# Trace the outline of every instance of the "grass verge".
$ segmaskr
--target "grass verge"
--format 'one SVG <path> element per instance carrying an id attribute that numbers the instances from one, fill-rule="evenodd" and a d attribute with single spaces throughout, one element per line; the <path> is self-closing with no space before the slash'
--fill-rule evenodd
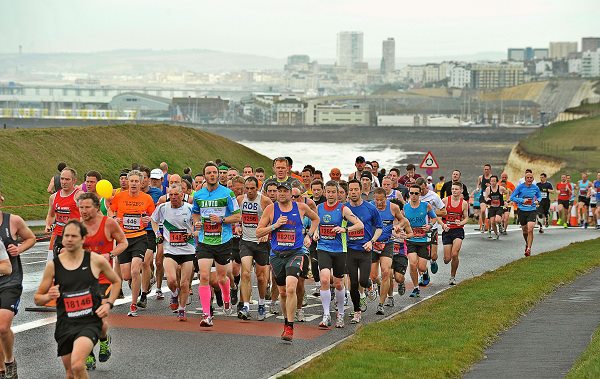
<path id="1" fill-rule="evenodd" d="M 240 170 L 246 164 L 265 167 L 268 172 L 271 165 L 270 159 L 248 148 L 222 137 L 199 130 L 170 125 L 120 125 L 116 126 L 9 130 L 0 130 L 0 189 L 6 197 L 5 206 L 21 206 L 27 204 L 47 204 L 49 195 L 46 190 L 51 177 L 55 174 L 57 162 L 64 161 L 77 170 L 79 175 L 78 184 L 82 182 L 84 173 L 90 170 L 97 170 L 117 187 L 120 170 L 136 162 L 155 169 L 163 160 L 168 163 L 170 172 L 182 174 L 183 168 L 187 166 L 192 167 L 193 173 L 200 172 L 205 162 L 219 158 L 232 164 Z M 42 219 L 46 217 L 47 206 L 34 206 L 32 207 L 6 208 L 6 212 L 13 212 L 21 215 L 26 219 Z"/>
<path id="2" fill-rule="evenodd" d="M 566 377 L 567 379 L 584 378 L 600 378 L 600 326 L 595 332 L 591 342 L 583 353 L 575 363 Z"/>
<path id="3" fill-rule="evenodd" d="M 592 268 L 600 266 L 600 239 L 573 244 L 561 249 L 513 262 L 494 271 L 469 280 L 399 315 L 391 320 L 365 325 L 350 339 L 287 376 L 291 378 L 352 378 L 394 378 L 400 376 L 407 378 L 437 378 L 458 377 L 483 357 L 484 349 L 494 341 L 500 332 L 515 324 L 521 316 L 557 287 L 573 280 L 578 276 Z"/>
<path id="4" fill-rule="evenodd" d="M 581 171 L 586 171 L 591 173 L 591 177 L 595 177 L 596 170 L 600 167 L 600 133 L 597 132 L 600 125 L 600 116 L 599 116 L 572 121 L 554 123 L 532 134 L 520 142 L 520 146 L 529 154 L 545 156 L 555 159 L 559 159 L 566 162 L 566 166 L 560 173 L 570 173 L 574 179 L 579 179 Z"/>

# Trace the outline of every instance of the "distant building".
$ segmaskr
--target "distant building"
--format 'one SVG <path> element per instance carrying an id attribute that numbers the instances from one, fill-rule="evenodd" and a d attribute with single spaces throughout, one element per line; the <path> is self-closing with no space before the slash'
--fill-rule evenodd
<path id="1" fill-rule="evenodd" d="M 450 88 L 463 88 L 470 87 L 471 77 L 471 72 L 468 68 L 461 66 L 455 66 L 450 70 L 450 74 L 448 86 Z"/>
<path id="2" fill-rule="evenodd" d="M 296 98 L 286 98 L 281 100 L 273 102 L 274 112 L 276 116 L 276 121 L 278 125 L 304 125 L 304 116 L 305 108 L 306 104 Z"/>
<path id="3" fill-rule="evenodd" d="M 515 86 L 524 83 L 524 67 L 523 63 L 511 62 L 503 62 L 501 63 L 472 64 L 470 68 L 471 72 L 471 88 L 495 88 Z"/>
<path id="4" fill-rule="evenodd" d="M 215 98 L 211 97 L 176 97 L 172 99 L 172 114 L 174 119 L 183 121 L 203 123 L 208 123 L 217 119 L 224 119 L 229 108 L 229 100 L 222 99 L 219 97 Z"/>
<path id="5" fill-rule="evenodd" d="M 307 70 L 310 64 L 310 57 L 307 55 L 292 55 L 287 57 L 287 63 L 284 67 L 285 71 L 302 70 Z"/>
<path id="6" fill-rule="evenodd" d="M 573 52 L 577 52 L 577 42 L 549 42 L 549 59 L 560 59 L 567 58 L 569 54 Z"/>
<path id="7" fill-rule="evenodd" d="M 548 57 L 548 49 L 542 48 L 535 48 L 528 47 L 524 48 L 509 48 L 508 50 L 507 59 L 511 61 L 528 61 L 535 60 L 544 59 Z"/>
<path id="8" fill-rule="evenodd" d="M 352 125 L 367 126 L 374 125 L 376 121 L 374 110 L 363 104 L 351 104 L 347 105 L 327 104 L 320 104 L 315 101 L 309 101 L 307 105 L 305 120 L 306 125 Z"/>
<path id="9" fill-rule="evenodd" d="M 381 72 L 382 75 L 386 75 L 392 73 L 395 69 L 395 42 L 394 38 L 389 38 L 382 42 L 382 49 Z"/>
<path id="10" fill-rule="evenodd" d="M 582 53 L 581 64 L 581 76 L 585 78 L 598 77 L 600 76 L 600 50 L 596 50 L 595 52 L 587 51 Z"/>
<path id="11" fill-rule="evenodd" d="M 355 31 L 342 31 L 337 34 L 337 56 L 336 65 L 350 69 L 355 65 L 355 63 L 363 62 L 363 32 Z"/>
<path id="12" fill-rule="evenodd" d="M 117 111 L 123 111 L 128 110 L 133 111 L 137 111 L 140 117 L 151 117 L 156 118 L 163 117 L 168 118 L 171 104 L 171 100 L 170 99 L 157 96 L 134 92 L 126 92 L 113 97 L 109 104 L 109 109 Z"/>
<path id="13" fill-rule="evenodd" d="M 600 50 L 600 37 L 584 37 L 582 38 L 581 51 L 584 52 L 589 51 L 594 52 Z"/>

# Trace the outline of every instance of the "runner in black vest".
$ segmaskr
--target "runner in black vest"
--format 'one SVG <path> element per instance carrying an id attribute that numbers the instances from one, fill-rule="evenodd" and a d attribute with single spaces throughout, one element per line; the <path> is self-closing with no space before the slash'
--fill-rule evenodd
<path id="1" fill-rule="evenodd" d="M 83 250 L 83 242 L 87 232 L 82 223 L 76 220 L 71 220 L 66 225 L 63 231 L 63 252 L 47 265 L 40 285 L 34 297 L 35 303 L 42 306 L 52 299 L 57 300 L 57 320 L 55 334 L 55 338 L 58 344 L 58 354 L 62 359 L 68 377 L 87 378 L 85 361 L 100 336 L 102 325 L 102 318 L 107 317 L 119 293 L 120 279 L 111 268 L 107 260 L 98 254 L 88 252 Z M 99 290 L 98 276 L 102 273 L 113 284 L 108 300 L 103 304 Z"/>
<path id="2" fill-rule="evenodd" d="M 32 231 L 28 228 L 23 219 L 19 216 L 6 213 L 0 211 L 0 244 L 6 251 L 10 260 L 11 272 L 0 277 L 0 378 L 3 372 L 7 378 L 17 378 L 17 369 L 16 362 L 13 355 L 14 335 L 11 329 L 13 318 L 17 314 L 22 290 L 23 273 L 21 263 L 20 254 L 32 247 L 35 243 L 35 236 Z M 0 205 L 3 203 L 4 199 L 0 194 Z M 21 243 L 17 242 L 20 238 Z"/>

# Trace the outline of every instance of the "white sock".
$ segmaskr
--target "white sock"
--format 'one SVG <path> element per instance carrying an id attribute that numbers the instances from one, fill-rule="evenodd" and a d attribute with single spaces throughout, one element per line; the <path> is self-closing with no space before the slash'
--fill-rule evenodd
<path id="1" fill-rule="evenodd" d="M 340 290 L 335 289 L 335 297 L 336 299 L 338 312 L 340 315 L 344 315 L 344 309 L 345 295 L 345 291 L 344 289 Z"/>
<path id="2" fill-rule="evenodd" d="M 265 299 L 263 298 L 259 298 L 258 304 L 261 305 L 265 305 Z"/>
<path id="3" fill-rule="evenodd" d="M 179 293 L 179 289 L 177 288 L 172 294 L 173 297 L 177 297 Z"/>
<path id="4" fill-rule="evenodd" d="M 330 290 L 320 290 L 321 301 L 322 303 L 324 315 L 329 315 L 331 299 L 331 294 Z"/>
<path id="5" fill-rule="evenodd" d="M 249 307 L 250 303 L 248 302 L 244 302 L 244 307 L 250 308 Z"/>

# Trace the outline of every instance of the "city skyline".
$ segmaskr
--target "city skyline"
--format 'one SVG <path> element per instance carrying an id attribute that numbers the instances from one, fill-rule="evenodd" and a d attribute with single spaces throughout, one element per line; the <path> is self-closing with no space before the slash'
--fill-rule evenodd
<path id="1" fill-rule="evenodd" d="M 581 43 L 581 37 L 598 35 L 599 31 L 594 18 L 600 11 L 600 3 L 592 0 L 575 0 L 571 2 L 532 0 L 526 3 L 510 0 L 495 8 L 473 0 L 461 0 L 453 2 L 411 3 L 384 1 L 373 3 L 334 0 L 324 3 L 310 0 L 301 8 L 272 0 L 250 3 L 235 0 L 224 4 L 211 4 L 210 8 L 190 0 L 180 0 L 167 3 L 154 3 L 149 8 L 147 1 L 133 0 L 125 3 L 115 0 L 79 2 L 72 0 L 54 3 L 31 0 L 24 0 L 11 5 L 10 16 L 0 26 L 0 53 L 16 53 L 22 44 L 24 53 L 89 52 L 123 49 L 152 49 L 157 50 L 202 49 L 282 58 L 294 54 L 307 54 L 313 58 L 336 58 L 336 34 L 349 29 L 364 32 L 364 58 L 381 57 L 381 42 L 389 37 L 396 38 L 396 57 L 464 55 L 490 51 L 499 52 L 515 46 L 547 46 L 549 41 L 571 41 Z"/>

